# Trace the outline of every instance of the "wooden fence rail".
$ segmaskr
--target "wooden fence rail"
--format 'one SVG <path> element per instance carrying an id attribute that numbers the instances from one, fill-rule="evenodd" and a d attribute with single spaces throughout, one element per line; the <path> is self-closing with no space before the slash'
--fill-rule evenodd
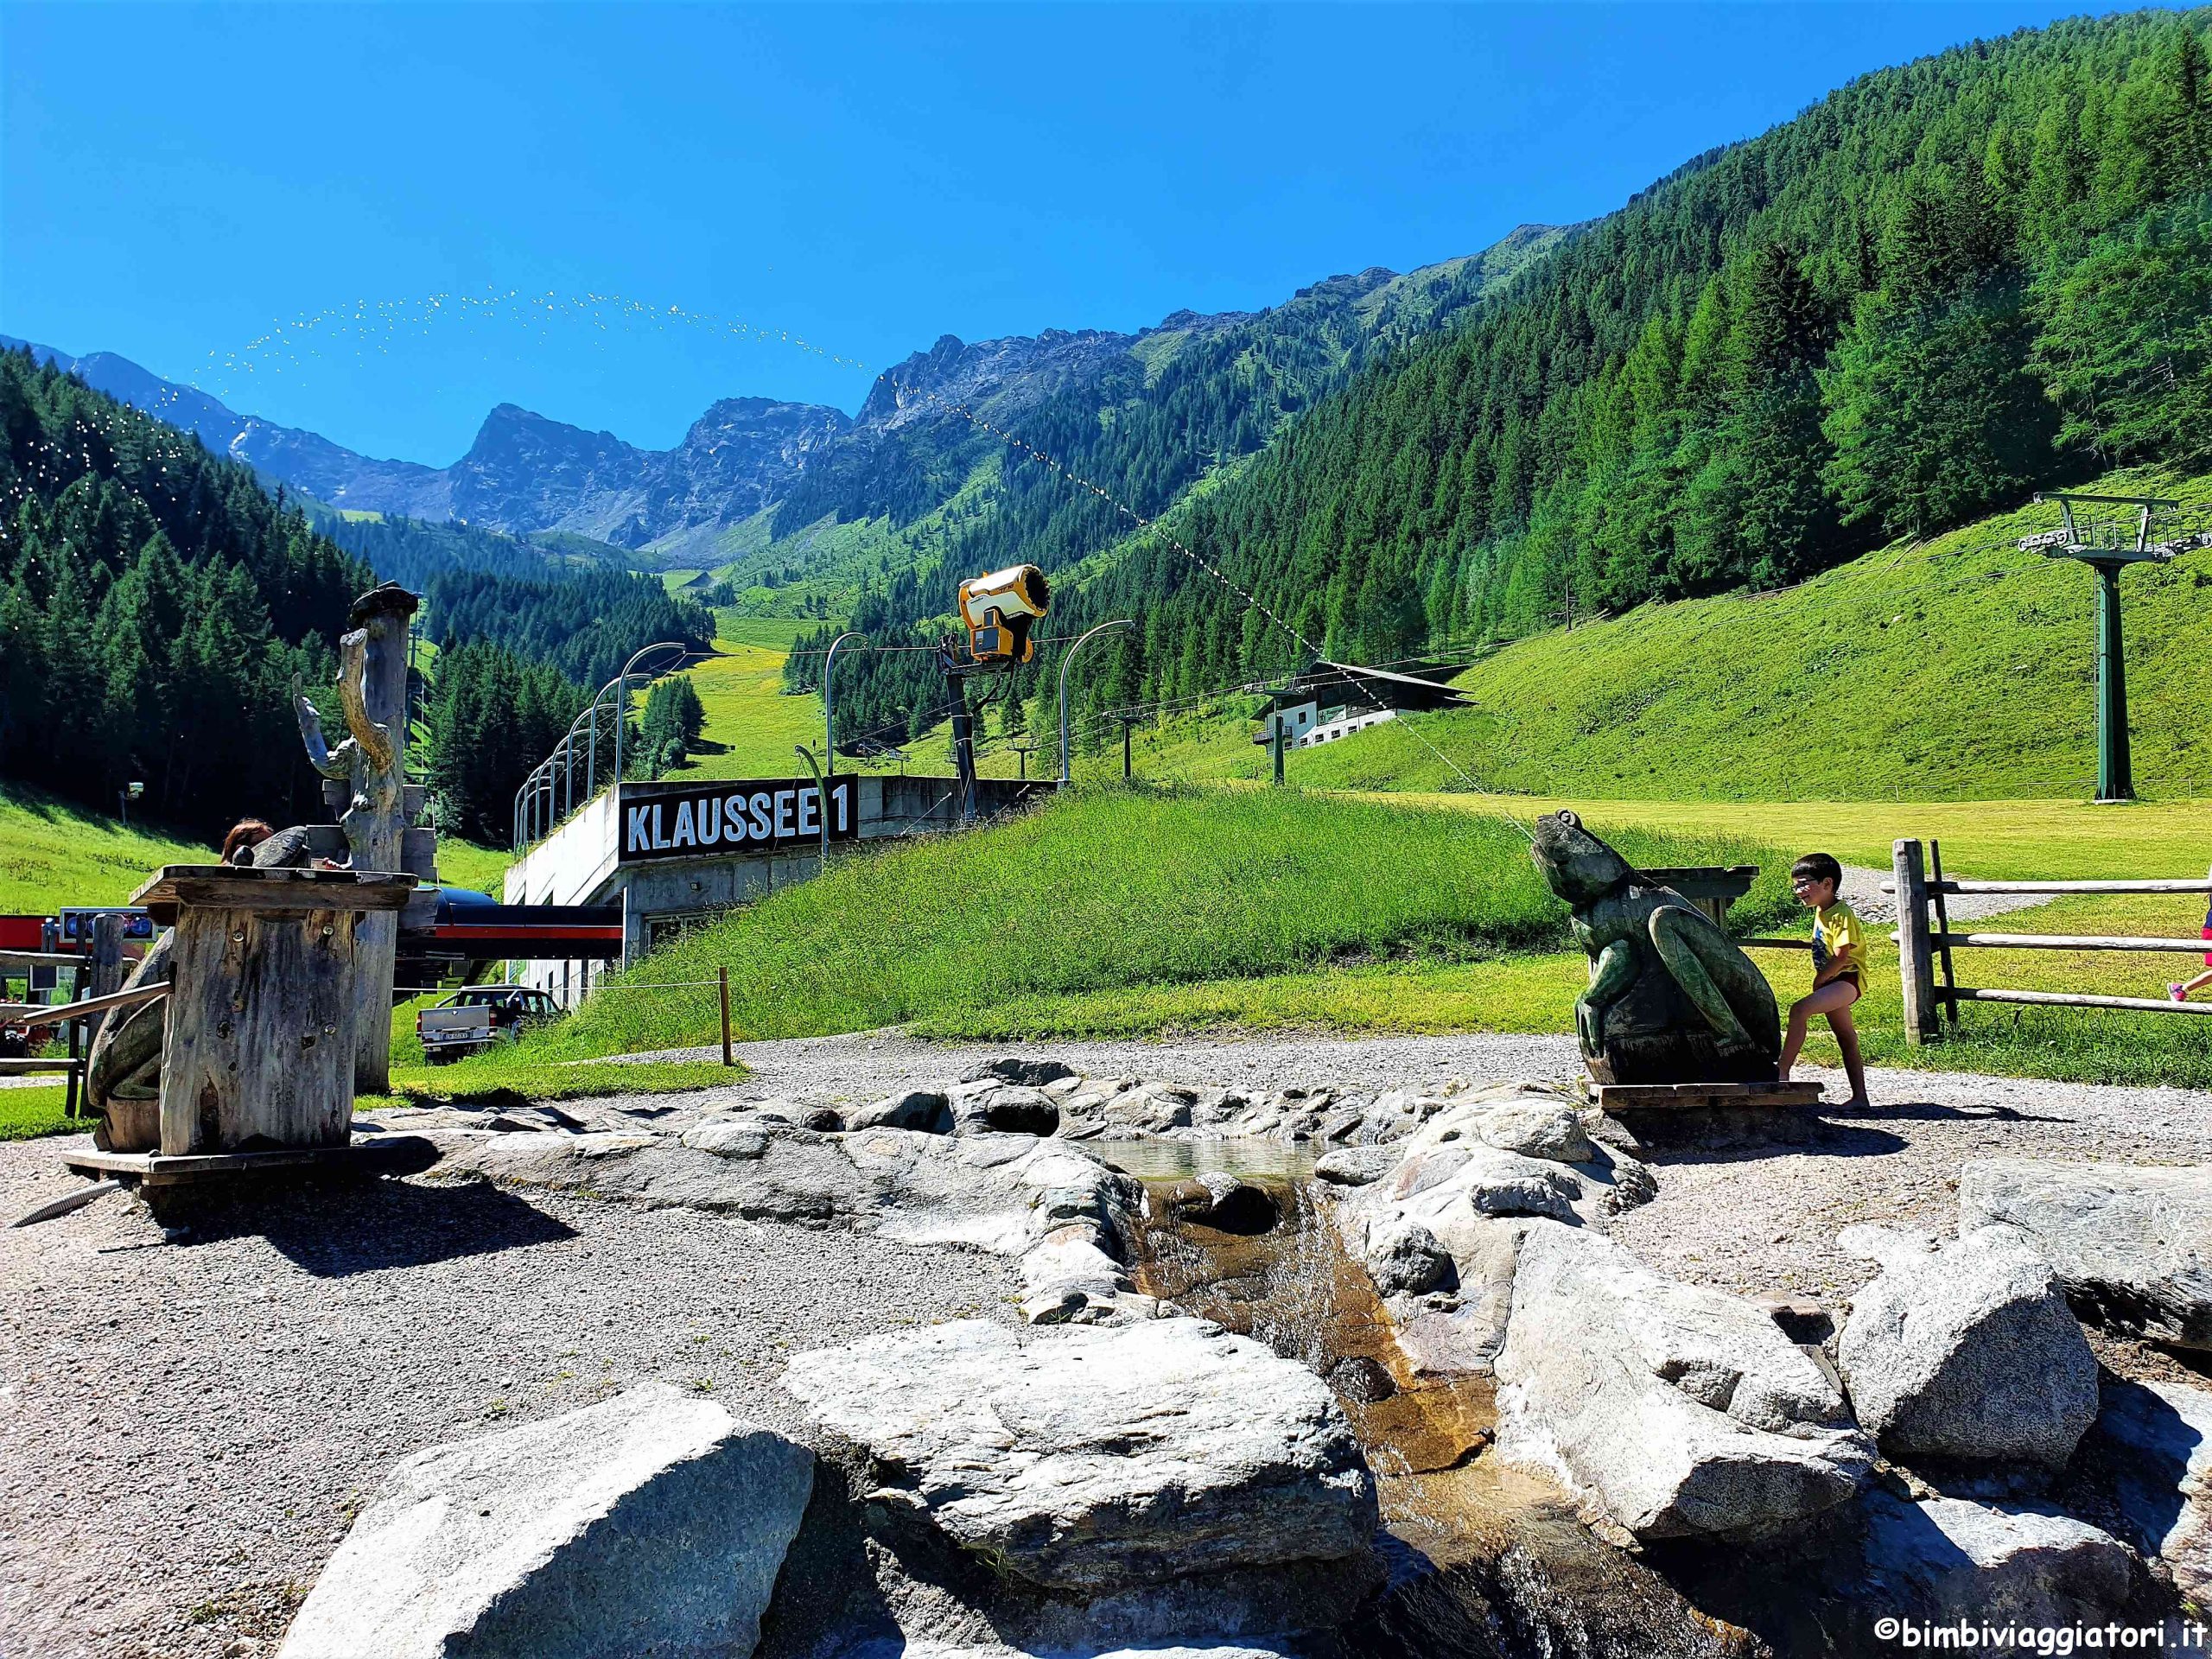
<path id="1" fill-rule="evenodd" d="M 1957 984 L 1950 955 L 1955 949 L 2044 950 L 2200 954 L 2212 950 L 2204 938 L 1953 931 L 1946 911 L 1947 896 L 1979 894 L 2174 894 L 2212 893 L 2212 879 L 1993 881 L 1945 880 L 1941 875 L 1940 842 L 1929 842 L 1925 857 L 1918 839 L 1898 839 L 1893 842 L 1893 878 L 1882 890 L 1897 897 L 1899 957 L 1906 1038 L 1916 1046 L 1938 1039 L 1944 1016 L 1956 1027 L 1958 1006 L 1965 1002 L 2082 1007 L 2200 1015 L 2212 1014 L 2212 1004 L 2074 992 L 1974 988 Z"/>

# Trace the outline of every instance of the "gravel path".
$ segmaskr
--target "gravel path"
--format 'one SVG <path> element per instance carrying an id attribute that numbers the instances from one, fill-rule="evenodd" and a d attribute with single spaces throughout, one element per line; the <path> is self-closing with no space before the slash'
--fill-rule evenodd
<path id="1" fill-rule="evenodd" d="M 797 1430 L 796 1406 L 774 1382 L 788 1354 L 899 1325 L 1005 1311 L 1014 1275 L 996 1258 L 671 1211 L 653 1212 L 551 1194 L 390 1182 L 279 1198 L 228 1212 L 172 1245 L 140 1206 L 115 1197 L 32 1230 L 0 1232 L 0 1654 L 14 1659 L 268 1655 L 361 1500 L 398 1459 L 427 1446 L 585 1404 L 634 1379 L 656 1377 L 709 1390 L 741 1415 Z M 60 1141 L 0 1143 L 0 1217 L 11 1217 L 79 1183 L 60 1169 Z"/>

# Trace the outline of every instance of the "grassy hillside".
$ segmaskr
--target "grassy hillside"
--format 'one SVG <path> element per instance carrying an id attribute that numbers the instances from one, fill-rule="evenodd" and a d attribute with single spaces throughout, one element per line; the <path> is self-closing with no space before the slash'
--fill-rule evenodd
<path id="1" fill-rule="evenodd" d="M 1584 788 L 1614 796 L 1753 799 L 1960 798 L 2083 795 L 2094 791 L 2094 574 L 2079 565 L 2018 550 L 2018 537 L 2056 524 L 2056 508 L 2029 506 L 1925 542 L 1887 547 L 1781 592 L 1643 606 L 1619 618 L 1546 632 L 1502 650 L 1456 680 L 1478 709 L 1425 721 L 1422 733 L 1487 787 L 1541 791 Z M 2212 550 L 2126 573 L 2122 588 L 2136 783 L 2142 794 L 2178 798 L 2212 793 L 2212 746 L 2204 743 L 2204 698 L 2212 683 L 2212 630 L 2206 629 Z M 1408 734 L 1382 730 L 1298 760 L 1307 781 L 1352 786 L 1461 786 L 1454 772 Z M 2212 510 L 2212 480 L 2115 474 L 2096 484 L 2102 492 L 2144 491 Z"/>
<path id="2" fill-rule="evenodd" d="M 136 827 L 125 830 L 114 819 L 14 785 L 0 785 L 0 912 L 51 914 L 60 906 L 120 905 L 154 868 L 164 864 L 213 861 L 214 848 Z"/>
<path id="3" fill-rule="evenodd" d="M 1310 787 L 1446 791 L 1481 790 L 1627 799 L 1773 802 L 2083 798 L 2094 791 L 2094 575 L 2077 564 L 2018 550 L 2018 537 L 2056 524 L 2055 506 L 2027 506 L 1923 542 L 1900 542 L 1781 591 L 1643 605 L 1623 615 L 1552 630 L 1502 647 L 1454 679 L 1477 707 L 1382 727 L 1287 758 L 1290 779 Z M 2122 585 L 2136 787 L 2146 798 L 2212 796 L 2212 747 L 2203 741 L 2202 696 L 2212 683 L 2212 632 L 2203 626 L 2212 582 L 2212 549 L 2126 572 Z M 1229 696 L 1214 713 L 1137 731 L 1138 773 L 1196 779 L 1262 777 L 1267 759 L 1249 741 L 1258 700 Z M 2212 480 L 2121 472 L 2083 486 L 2102 493 L 2140 492 L 2181 500 L 2198 523 L 2212 510 Z M 1119 740 L 1102 733 L 1077 774 L 1119 772 Z"/>
<path id="4" fill-rule="evenodd" d="M 983 1020 L 1018 1000 L 1084 995 L 1387 960 L 1464 963 L 1563 944 L 1565 912 L 1541 884 L 1520 831 L 1503 823 L 1415 805 L 1258 791 L 1087 791 L 984 830 L 856 856 L 823 879 L 785 889 L 653 956 L 630 976 L 648 984 L 708 981 L 690 989 L 626 995 L 616 980 L 549 1039 L 557 1052 L 585 1054 L 706 1042 L 717 1033 L 713 973 L 729 966 L 735 1027 L 747 1038 L 809 1035 L 928 1018 Z M 1654 864 L 1758 861 L 1769 868 L 1745 909 L 1759 920 L 1776 920 L 1787 902 L 1773 852 L 1751 844 L 1630 831 L 1620 841 L 1630 855 Z"/>

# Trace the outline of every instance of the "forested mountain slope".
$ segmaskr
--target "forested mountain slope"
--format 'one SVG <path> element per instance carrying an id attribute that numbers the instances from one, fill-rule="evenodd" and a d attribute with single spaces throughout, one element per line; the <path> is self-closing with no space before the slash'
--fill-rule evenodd
<path id="1" fill-rule="evenodd" d="M 327 682 L 348 602 L 372 583 L 367 570 L 310 528 L 298 508 L 270 499 L 245 465 L 213 456 L 195 440 L 16 352 L 0 353 L 0 777 L 38 785 L 66 798 L 111 810 L 125 783 L 145 783 L 144 817 L 209 836 L 246 813 L 280 818 L 306 811 L 316 796 L 290 715 L 289 679 Z"/>
<path id="2" fill-rule="evenodd" d="M 1109 614 L 1141 618 L 1141 637 L 1094 660 L 1114 699 L 1165 700 L 1284 667 L 1308 649 L 1379 662 L 1452 639 L 1502 638 L 1648 599 L 1785 584 L 1896 536 L 1935 533 L 2050 484 L 2137 460 L 2201 467 L 2212 451 L 2212 104 L 2205 44 L 2212 11 L 2072 21 L 1867 75 L 1763 137 L 1700 158 L 1545 256 L 1455 327 L 1408 342 L 1293 424 L 1271 448 L 1167 516 L 1166 529 L 1235 583 L 1218 582 L 1156 532 L 1137 534 L 1059 583 L 1052 628 L 1065 634 Z M 1099 520 L 1112 510 L 1035 466 L 1009 463 L 1038 498 L 1039 521 L 1006 515 L 1007 539 L 980 529 L 960 573 L 1057 541 L 1034 522 Z M 950 574 L 930 588 L 888 583 L 861 614 L 881 638 L 945 611 Z M 1149 515 L 1160 505 L 1141 472 L 1096 475 Z M 1024 431 L 1040 448 L 1097 451 L 1071 428 Z M 1268 624 L 1236 589 L 1248 590 L 1304 637 Z"/>

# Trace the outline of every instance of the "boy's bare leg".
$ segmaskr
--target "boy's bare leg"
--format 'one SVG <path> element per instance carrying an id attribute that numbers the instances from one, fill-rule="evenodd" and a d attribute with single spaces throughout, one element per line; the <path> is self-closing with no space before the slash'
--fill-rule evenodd
<path id="1" fill-rule="evenodd" d="M 1864 1109 L 1872 1105 L 1867 1088 L 1863 1061 L 1850 1006 L 1847 1005 L 1828 1014 L 1827 1018 L 1841 1053 L 1842 1061 L 1851 1089 L 1851 1097 L 1846 1103 L 1848 1107 Z"/>
<path id="2" fill-rule="evenodd" d="M 1788 1084 L 1792 1068 L 1805 1041 L 1809 1018 L 1817 1014 L 1833 1016 L 1840 1011 L 1846 1014 L 1859 992 L 1847 980 L 1836 980 L 1816 988 L 1811 994 L 1792 1004 L 1788 1018 L 1788 1027 L 1777 1068 L 1777 1083 Z M 1854 1077 L 1854 1085 L 1863 1096 L 1863 1084 Z M 1855 1055 L 1855 1031 L 1853 1052 Z"/>

